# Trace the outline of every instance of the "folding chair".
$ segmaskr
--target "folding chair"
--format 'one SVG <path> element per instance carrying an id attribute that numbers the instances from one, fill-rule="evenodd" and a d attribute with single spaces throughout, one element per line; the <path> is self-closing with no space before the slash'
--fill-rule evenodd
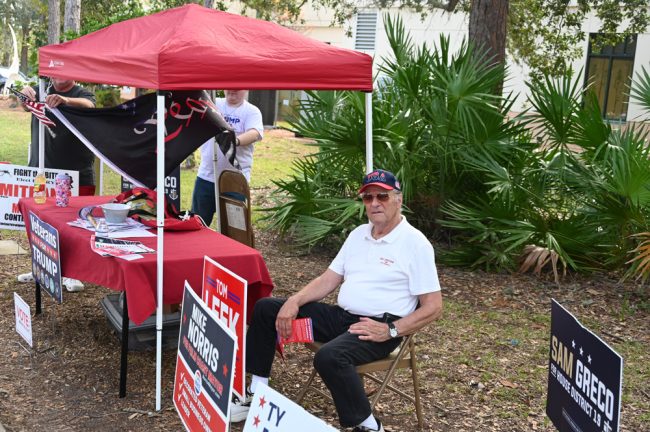
<path id="1" fill-rule="evenodd" d="M 375 407 L 384 390 L 388 389 L 408 400 L 415 405 L 417 419 L 418 421 L 418 429 L 422 429 L 423 425 L 423 421 L 419 387 L 419 383 L 416 354 L 415 349 L 415 333 L 405 337 L 401 345 L 387 357 L 376 361 L 357 366 L 356 370 L 362 379 L 367 378 L 381 385 L 374 393 L 368 395 L 370 399 L 371 409 Z M 390 383 L 397 369 L 404 369 L 410 367 L 412 377 L 414 393 L 412 396 L 395 387 Z M 312 384 L 318 372 L 314 368 L 307 382 L 303 387 L 297 397 L 297 403 L 301 404 L 307 392 L 310 389 L 331 400 L 330 394 L 319 389 Z M 307 348 L 316 353 L 323 344 L 317 342 L 306 344 Z M 383 377 L 377 376 L 377 372 L 383 372 L 387 372 Z"/>
<path id="2" fill-rule="evenodd" d="M 249 186 L 244 175 L 240 171 L 224 170 L 219 177 L 219 198 L 220 214 L 221 220 L 219 221 L 220 225 L 221 233 L 235 240 L 254 248 L 254 235 L 251 220 L 251 207 Z"/>

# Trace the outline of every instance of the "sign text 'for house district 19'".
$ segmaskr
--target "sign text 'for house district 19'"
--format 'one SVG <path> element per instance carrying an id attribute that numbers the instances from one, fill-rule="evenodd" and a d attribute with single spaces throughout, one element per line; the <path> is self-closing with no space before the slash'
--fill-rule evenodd
<path id="1" fill-rule="evenodd" d="M 245 328 L 247 320 L 246 312 L 247 298 L 247 281 L 213 260 L 206 256 L 204 260 L 202 299 L 209 309 L 213 311 L 220 321 L 230 329 L 237 336 L 237 349 L 235 355 L 235 363 L 233 393 L 243 399 L 245 395 Z"/>
<path id="2" fill-rule="evenodd" d="M 591 331 L 581 325 L 579 321 L 556 301 L 552 299 L 548 388 L 546 413 L 560 432 L 615 432 L 619 431 L 620 418 L 623 361 L 622 357 Z"/>
<path id="3" fill-rule="evenodd" d="M 38 168 L 8 164 L 0 164 L 0 229 L 24 230 L 25 228 L 23 217 L 18 208 L 18 201 L 22 198 L 29 198 L 33 197 L 33 193 L 34 179 L 38 172 Z M 78 197 L 79 189 L 77 171 L 51 169 L 45 169 L 46 185 L 46 192 L 48 197 L 55 197 L 55 178 L 58 173 L 66 173 L 72 177 L 72 187 L 71 194 Z"/>

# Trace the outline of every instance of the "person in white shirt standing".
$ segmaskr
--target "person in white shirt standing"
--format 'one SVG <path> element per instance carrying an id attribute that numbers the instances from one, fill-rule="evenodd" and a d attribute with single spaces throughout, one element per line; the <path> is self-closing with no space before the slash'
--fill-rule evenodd
<path id="1" fill-rule="evenodd" d="M 253 393 L 260 382 L 267 384 L 273 363 L 277 336 L 288 337 L 292 334 L 292 321 L 297 318 L 311 317 L 315 340 L 324 343 L 314 358 L 314 365 L 332 395 L 341 426 L 352 427 L 359 432 L 384 431 L 382 424 L 373 414 L 361 380 L 354 366 L 387 357 L 401 342 L 402 336 L 414 333 L 440 317 L 442 312 L 442 299 L 432 244 L 422 233 L 408 223 L 401 213 L 402 201 L 401 184 L 392 173 L 378 169 L 366 175 L 359 193 L 364 204 L 369 223 L 360 226 L 351 232 L 334 260 L 322 274 L 286 300 L 272 297 L 260 299 L 255 305 L 252 320 L 246 336 L 246 369 L 252 376 L 246 399 L 231 403 L 231 422 L 242 421 L 246 419 Z M 336 306 L 319 302 L 340 287 Z"/>
<path id="2" fill-rule="evenodd" d="M 262 139 L 264 130 L 261 112 L 257 107 L 247 101 L 248 90 L 225 90 L 225 98 L 216 98 L 215 104 L 228 124 L 234 129 L 237 139 L 236 159 L 239 164 L 243 174 L 249 183 L 253 161 L 254 144 Z M 201 146 L 201 160 L 194 189 L 192 200 L 192 211 L 202 217 L 206 224 L 210 225 L 216 209 L 214 191 L 215 174 L 213 164 L 213 138 Z"/>

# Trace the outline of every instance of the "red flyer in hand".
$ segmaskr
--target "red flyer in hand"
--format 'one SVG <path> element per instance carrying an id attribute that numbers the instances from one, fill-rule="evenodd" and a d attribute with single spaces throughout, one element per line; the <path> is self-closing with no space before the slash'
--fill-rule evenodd
<path id="1" fill-rule="evenodd" d="M 284 360 L 284 345 L 288 343 L 305 343 L 314 342 L 312 319 L 310 318 L 299 318 L 292 321 L 292 335 L 288 338 L 278 337 L 276 348 L 280 355 Z"/>
<path id="2" fill-rule="evenodd" d="M 289 338 L 285 338 L 279 337 L 279 343 L 283 345 L 289 343 L 306 343 L 314 341 L 313 333 L 312 318 L 300 318 L 293 320 L 292 325 L 292 333 Z"/>

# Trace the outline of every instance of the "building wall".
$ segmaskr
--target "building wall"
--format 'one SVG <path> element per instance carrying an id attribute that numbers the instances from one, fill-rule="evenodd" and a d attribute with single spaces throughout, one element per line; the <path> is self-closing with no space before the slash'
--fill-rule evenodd
<path id="1" fill-rule="evenodd" d="M 452 51 L 458 49 L 467 36 L 468 16 L 463 13 L 450 13 L 438 11 L 422 19 L 419 14 L 395 8 L 385 11 L 378 11 L 376 31 L 375 50 L 361 50 L 374 57 L 374 70 L 376 73 L 381 60 L 390 54 L 390 49 L 384 29 L 384 13 L 402 17 L 405 27 L 409 30 L 413 43 L 417 46 L 424 43 L 433 49 L 438 43 L 440 35 L 445 35 L 450 37 Z M 331 26 L 332 15 L 323 10 L 315 11 L 306 9 L 303 14 L 304 24 L 294 25 L 294 29 L 316 39 L 342 47 L 354 49 L 357 19 L 353 18 L 343 26 Z M 526 83 L 529 78 L 529 67 L 517 64 L 510 56 L 508 63 L 509 73 L 504 86 L 504 94 L 511 93 L 517 97 L 512 109 L 518 112 L 530 107 L 527 97 L 528 93 Z M 650 50 L 642 48 L 650 45 L 650 33 L 638 35 L 634 66 L 634 76 L 639 74 L 643 65 L 650 73 Z M 601 23 L 594 15 L 585 20 L 584 28 L 586 37 L 582 44 L 583 55 L 574 61 L 573 70 L 582 71 L 583 78 L 587 60 L 589 33 L 598 32 Z M 627 116 L 629 121 L 650 121 L 650 114 L 643 114 L 641 107 L 630 100 Z M 346 28 L 351 30 L 351 35 L 346 35 Z"/>

